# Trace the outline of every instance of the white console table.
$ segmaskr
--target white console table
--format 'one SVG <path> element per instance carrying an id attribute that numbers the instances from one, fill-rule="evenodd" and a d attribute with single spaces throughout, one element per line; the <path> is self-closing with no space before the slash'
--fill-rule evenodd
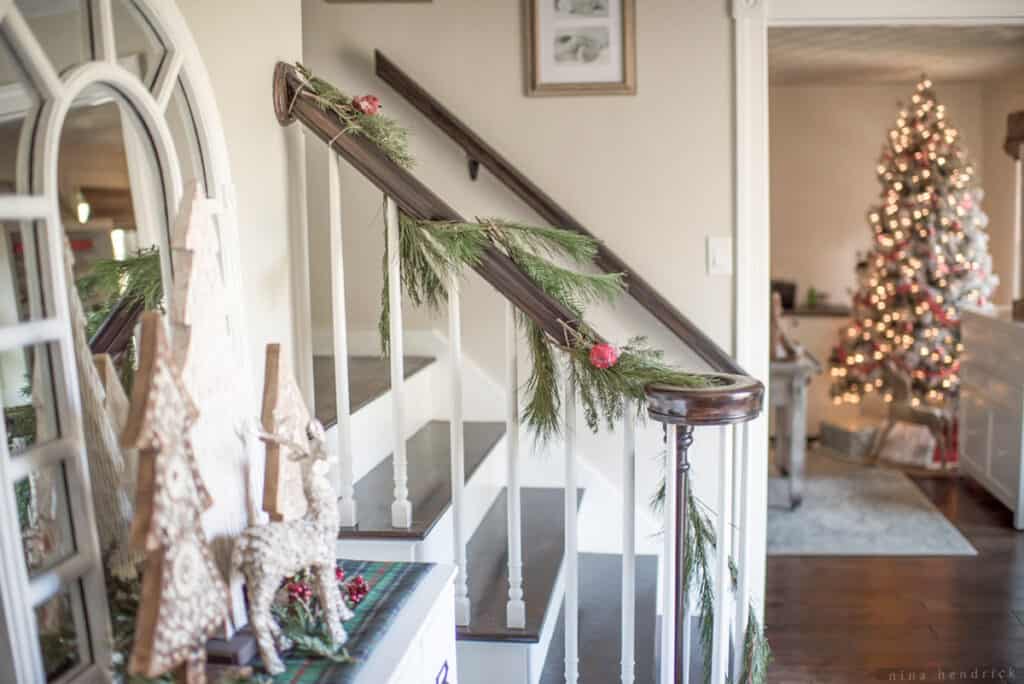
<path id="1" fill-rule="evenodd" d="M 420 582 L 383 638 L 376 644 L 356 680 L 360 684 L 457 684 L 458 679 L 456 665 L 453 583 L 456 569 L 449 565 L 437 565 Z"/>
<path id="2" fill-rule="evenodd" d="M 980 313 L 966 312 L 961 320 L 964 349 L 961 368 L 962 387 L 960 400 L 959 449 L 962 468 L 1014 512 L 1014 527 L 1019 530 L 1024 529 L 1024 424 L 1024 324 Z"/>

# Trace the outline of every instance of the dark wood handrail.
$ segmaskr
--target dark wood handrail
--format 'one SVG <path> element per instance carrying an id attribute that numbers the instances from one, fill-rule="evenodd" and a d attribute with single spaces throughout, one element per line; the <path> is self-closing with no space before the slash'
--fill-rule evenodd
<path id="1" fill-rule="evenodd" d="M 378 49 L 375 53 L 375 67 L 377 75 L 393 88 L 465 151 L 471 161 L 484 166 L 500 181 L 547 222 L 554 226 L 571 230 L 593 237 L 592 233 L 461 120 L 382 53 Z M 599 243 L 596 265 L 607 273 L 624 273 L 627 291 L 631 296 L 717 372 L 747 375 L 733 358 L 603 243 Z"/>
<path id="2" fill-rule="evenodd" d="M 136 325 L 145 308 L 143 300 L 137 299 L 131 300 L 121 299 L 111 310 L 89 341 L 90 350 L 94 354 L 105 354 L 117 355 L 124 351 L 130 342 Z"/>
<path id="3" fill-rule="evenodd" d="M 420 220 L 465 221 L 461 216 L 408 171 L 391 160 L 372 142 L 362 136 L 345 134 L 336 115 L 322 109 L 308 99 L 294 96 L 305 81 L 293 66 L 280 62 L 275 67 L 273 89 L 275 111 L 282 126 L 297 120 L 307 127 L 386 195 L 394 200 L 405 214 Z M 559 340 L 565 339 L 566 329 L 574 329 L 578 323 L 570 310 L 548 295 L 529 279 L 510 258 L 496 248 L 488 246 L 475 270 L 500 293 L 538 324 L 546 333 Z"/>

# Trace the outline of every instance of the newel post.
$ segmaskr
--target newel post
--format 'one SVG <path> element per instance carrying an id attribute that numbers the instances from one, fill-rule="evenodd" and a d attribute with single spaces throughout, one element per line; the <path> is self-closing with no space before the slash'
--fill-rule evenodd
<path id="1" fill-rule="evenodd" d="M 760 382 L 747 376 L 715 373 L 705 375 L 709 382 L 705 387 L 683 387 L 655 384 L 646 387 L 648 416 L 669 428 L 671 450 L 670 471 L 666 473 L 666 550 L 672 556 L 665 559 L 666 572 L 673 574 L 671 586 L 666 583 L 661 676 L 662 684 L 688 681 L 686 648 L 688 628 L 686 610 L 687 588 L 685 584 L 686 544 L 691 465 L 689 455 L 696 427 L 720 426 L 722 442 L 718 504 L 716 576 L 714 580 L 716 603 L 711 682 L 726 682 L 728 671 L 731 586 L 728 560 L 731 546 L 732 520 L 732 467 L 742 467 L 744 459 L 739 463 L 732 463 L 730 426 L 754 420 L 761 412 L 764 388 Z"/>

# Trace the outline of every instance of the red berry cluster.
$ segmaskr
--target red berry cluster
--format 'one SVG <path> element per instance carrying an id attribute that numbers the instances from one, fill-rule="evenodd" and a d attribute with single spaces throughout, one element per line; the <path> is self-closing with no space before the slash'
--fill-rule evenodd
<path id="1" fill-rule="evenodd" d="M 341 566 L 337 566 L 335 570 L 335 575 L 337 582 L 342 583 L 345 579 L 345 572 Z"/>
<path id="2" fill-rule="evenodd" d="M 290 602 L 301 601 L 309 602 L 313 595 L 312 589 L 308 583 L 297 581 L 293 581 L 287 583 L 285 588 Z"/>
<path id="3" fill-rule="evenodd" d="M 348 582 L 345 588 L 347 593 L 348 599 L 353 605 L 358 605 L 366 596 L 369 590 L 369 586 L 362 576 L 357 576 Z"/>

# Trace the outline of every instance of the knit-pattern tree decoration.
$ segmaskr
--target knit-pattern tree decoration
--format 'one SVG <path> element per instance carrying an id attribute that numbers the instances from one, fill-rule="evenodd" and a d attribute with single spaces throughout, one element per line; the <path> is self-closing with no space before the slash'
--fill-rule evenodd
<path id="1" fill-rule="evenodd" d="M 977 184 L 976 171 L 959 139 L 959 131 L 949 122 L 944 105 L 938 103 L 930 80 L 922 77 L 908 107 L 900 111 L 895 127 L 890 130 L 876 171 L 882 187 L 880 203 L 867 212 L 874 244 L 858 267 L 859 287 L 853 298 L 853 320 L 840 333 L 840 339 L 831 356 L 832 395 L 834 403 L 858 403 L 865 394 L 879 393 L 887 403 L 895 399 L 941 407 L 958 392 L 961 351 L 960 314 L 965 305 L 988 307 L 998 279 L 992 272 L 988 250 L 987 219 L 980 205 L 984 193 Z"/>
<path id="2" fill-rule="evenodd" d="M 199 415 L 174 364 L 160 315 L 152 311 L 143 315 L 140 365 L 133 388 L 132 405 L 121 445 L 139 450 L 136 514 L 132 529 L 132 545 L 146 553 L 141 596 L 129 672 L 152 678 L 179 668 L 180 680 L 193 684 L 205 683 L 205 642 L 226 622 L 227 588 L 215 564 L 201 524 L 201 514 L 213 504 L 199 473 L 191 443 L 191 429 Z"/>

